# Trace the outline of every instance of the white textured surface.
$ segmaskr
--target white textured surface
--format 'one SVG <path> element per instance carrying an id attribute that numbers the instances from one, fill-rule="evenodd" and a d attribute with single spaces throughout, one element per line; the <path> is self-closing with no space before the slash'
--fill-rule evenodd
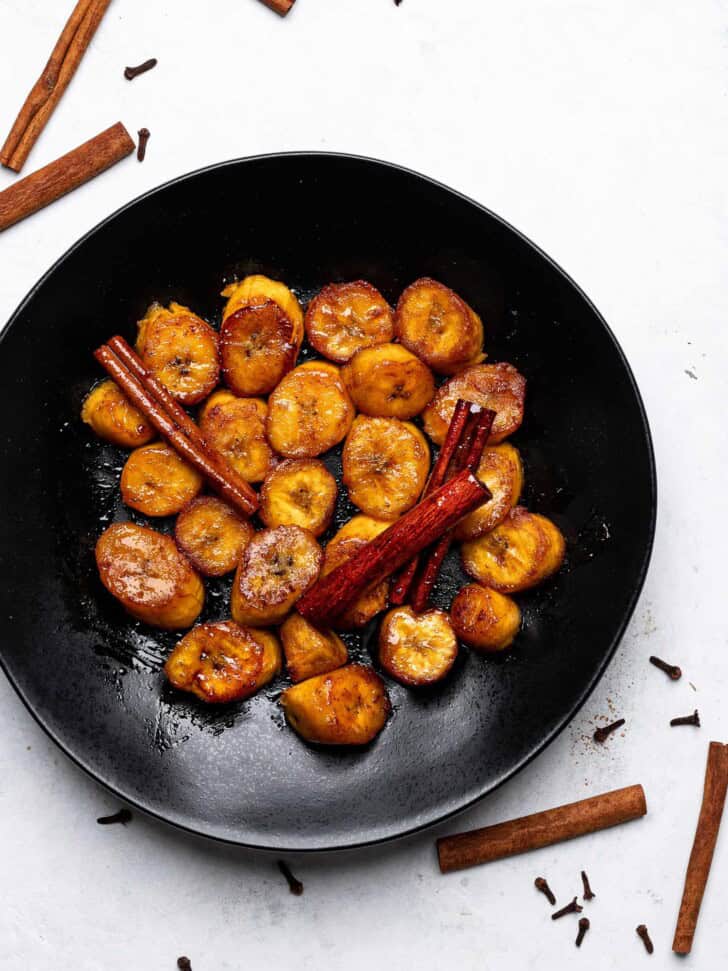
<path id="1" fill-rule="evenodd" d="M 699 0 L 684 4 L 629 0 L 402 0 L 301 0 L 284 22 L 253 0 L 114 2 L 92 48 L 27 166 L 30 172 L 118 119 L 153 131 L 146 163 L 129 160 L 74 195 L 0 236 L 0 320 L 5 320 L 35 280 L 73 241 L 108 213 L 150 187 L 199 166 L 234 156 L 289 149 L 327 149 L 368 154 L 414 167 L 482 201 L 527 233 L 570 272 L 604 312 L 634 367 L 650 415 L 658 459 L 660 506 L 656 546 L 648 581 L 628 634 L 599 688 L 569 730 L 515 780 L 446 829 L 470 828 L 640 780 L 646 788 L 650 812 L 643 822 L 447 878 L 437 875 L 431 833 L 404 844 L 341 857 L 291 861 L 307 888 L 301 899 L 289 895 L 271 860 L 196 841 L 138 816 L 129 827 L 98 828 L 95 817 L 118 806 L 48 742 L 0 676 L 0 818 L 3 840 L 0 968 L 40 971 L 164 971 L 186 952 L 195 970 L 390 966 L 431 971 L 443 968 L 627 969 L 647 959 L 633 928 L 647 922 L 657 947 L 650 968 L 674 968 L 670 943 L 698 806 L 708 739 L 727 739 L 725 592 L 725 504 L 728 220 L 728 2 Z M 71 0 L 4 0 L 0 6 L 0 127 L 3 137 L 57 34 Z M 690 966 L 713 970 L 728 961 L 728 831 L 720 840 Z M 580 868 L 587 868 L 598 896 L 588 910 L 593 926 L 580 952 L 573 948 L 574 918 L 551 924 L 547 903 L 531 888 L 534 875 L 546 874 L 562 900 L 578 892 Z M 626 730 L 599 750 L 588 740 L 595 716 L 626 716 Z M 653 651 L 682 663 L 686 676 L 674 685 L 646 663 Z M 120 77 L 124 65 L 155 55 L 158 69 L 130 85 Z M 698 705 L 703 729 L 669 729 L 667 720 Z"/>

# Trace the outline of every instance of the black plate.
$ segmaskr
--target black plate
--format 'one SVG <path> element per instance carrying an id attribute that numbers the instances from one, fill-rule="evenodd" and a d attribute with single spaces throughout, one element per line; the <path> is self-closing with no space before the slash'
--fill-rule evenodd
<path id="1" fill-rule="evenodd" d="M 404 835 L 461 810 L 514 774 L 566 726 L 604 670 L 628 622 L 644 579 L 653 537 L 656 496 L 652 444 L 640 396 L 622 352 L 598 312 L 571 280 L 529 241 L 489 211 L 418 174 L 366 159 L 317 153 L 251 158 L 206 169 L 165 185 L 117 212 L 73 247 L 36 286 L 13 316 L 0 350 L 0 410 L 4 420 L 0 531 L 2 663 L 13 685 L 45 730 L 78 764 L 129 802 L 180 827 L 240 844 L 282 850 L 350 847 Z M 149 301 L 176 299 L 215 320 L 223 281 L 252 271 L 283 279 L 305 300 L 327 281 L 366 278 L 393 300 L 417 276 L 432 275 L 454 288 L 484 316 L 489 360 L 509 360 L 529 379 L 525 422 L 515 439 L 526 461 L 525 504 L 556 519 L 569 540 L 568 564 L 553 581 L 521 599 L 526 627 L 508 656 L 491 661 L 465 652 L 444 687 L 417 694 L 390 683 L 395 715 L 378 740 L 363 752 L 315 751 L 284 726 L 275 698 L 281 685 L 243 704 L 212 712 L 167 690 L 159 666 L 174 639 L 131 622 L 102 590 L 93 565 L 93 543 L 109 518 L 125 514 L 115 498 L 123 453 L 95 442 L 77 417 L 83 395 L 100 373 L 90 351 L 118 330 L 131 337 Z M 437 593 L 444 606 L 462 579 L 453 557 Z M 205 618 L 224 616 L 227 600 L 224 582 L 208 596 Z M 350 640 L 354 656 L 368 656 L 369 635 Z"/>

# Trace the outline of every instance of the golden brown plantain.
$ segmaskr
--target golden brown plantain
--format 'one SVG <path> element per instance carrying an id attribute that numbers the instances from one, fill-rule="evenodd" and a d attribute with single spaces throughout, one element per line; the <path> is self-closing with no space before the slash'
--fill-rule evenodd
<path id="1" fill-rule="evenodd" d="M 320 546 L 311 533 L 296 526 L 281 526 L 274 529 L 266 529 L 255 535 L 246 548 L 234 579 L 232 591 L 232 616 L 239 623 L 257 627 L 281 623 L 299 598 L 318 578 L 323 558 Z"/>
<path id="2" fill-rule="evenodd" d="M 280 629 L 280 634 L 288 670 L 292 681 L 299 682 L 335 669 L 346 664 L 348 660 L 348 652 L 345 644 L 333 631 L 319 630 L 295 612 L 289 616 Z"/>
<path id="3" fill-rule="evenodd" d="M 278 641 L 271 634 L 269 641 L 263 641 L 253 632 L 231 621 L 198 625 L 186 634 L 174 648 L 164 667 L 165 674 L 174 687 L 193 694 L 205 702 L 223 704 L 248 698 L 271 680 L 280 671 L 281 657 Z"/>
<path id="4" fill-rule="evenodd" d="M 389 611 L 383 620 L 379 633 L 379 657 L 382 667 L 399 682 L 412 687 L 425 686 L 441 680 L 449 673 L 457 657 L 458 643 L 447 613 L 436 608 L 416 615 L 409 606 L 401 606 Z"/>
<path id="5" fill-rule="evenodd" d="M 451 624 L 458 637 L 470 647 L 480 652 L 488 653 L 501 651 L 510 646 L 520 628 L 521 622 L 521 612 L 517 604 L 509 597 L 493 589 L 475 583 L 463 587 L 454 598 L 451 608 Z"/>
<path id="6" fill-rule="evenodd" d="M 323 356 L 337 363 L 346 363 L 359 349 L 392 340 L 393 331 L 393 315 L 390 307 L 380 292 L 369 283 L 360 280 L 349 283 L 330 284 L 324 287 L 308 306 L 305 316 L 305 329 L 309 342 Z"/>
<path id="7" fill-rule="evenodd" d="M 337 481 L 319 459 L 290 459 L 282 462 L 269 473 L 264 482 L 260 494 L 260 517 L 267 526 L 296 525 L 308 530 L 318 537 L 327 529 L 333 516 L 337 495 Z"/>
<path id="8" fill-rule="evenodd" d="M 565 544 L 563 536 L 555 525 L 545 517 L 530 512 L 523 507 L 516 506 L 502 523 L 478 539 L 464 543 L 461 549 L 463 565 L 468 574 L 483 584 L 501 593 L 513 593 L 533 587 L 558 570 L 565 556 Z"/>
<path id="9" fill-rule="evenodd" d="M 430 467 L 430 451 L 424 436 L 414 425 L 394 419 L 360 416 L 355 419 L 345 443 L 342 455 L 343 481 L 347 487 L 351 501 L 370 516 L 380 519 L 394 520 L 416 504 L 425 485 Z"/>
<path id="10" fill-rule="evenodd" d="M 523 471 L 520 455 L 517 449 L 508 442 L 499 445 L 487 447 L 484 451 L 476 474 L 480 481 L 489 489 L 492 498 L 467 516 L 456 525 L 454 535 L 457 540 L 464 541 L 478 538 L 495 527 L 504 519 L 519 500 L 523 484 Z"/>
<path id="11" fill-rule="evenodd" d="M 202 401 L 215 387 L 219 379 L 218 335 L 208 324 L 186 307 L 173 302 L 167 310 L 158 304 L 153 304 L 139 324 L 136 348 L 144 364 L 167 388 L 181 404 L 189 406 Z"/>
<path id="12" fill-rule="evenodd" d="M 294 325 L 273 300 L 267 300 L 262 303 L 243 306 L 225 318 L 220 334 L 220 357 L 225 384 L 236 394 L 242 396 L 266 395 L 272 391 L 284 375 L 294 366 L 299 347 L 294 340 Z"/>
<path id="13" fill-rule="evenodd" d="M 166 516 L 176 514 L 198 495 L 204 484 L 204 479 L 198 471 L 178 456 L 175 450 L 165 443 L 158 442 L 143 446 L 133 451 L 127 460 L 122 471 L 120 485 L 122 500 L 128 506 L 149 516 Z"/>
<path id="14" fill-rule="evenodd" d="M 293 324 L 293 340 L 297 353 L 303 340 L 304 332 L 304 321 L 303 312 L 297 298 L 287 286 L 281 282 L 273 280 L 263 275 L 255 274 L 246 277 L 242 280 L 228 285 L 222 292 L 222 296 L 228 298 L 223 314 L 223 321 L 242 307 L 262 303 L 268 300 L 274 301 Z"/>
<path id="15" fill-rule="evenodd" d="M 423 414 L 424 428 L 429 437 L 439 446 L 443 443 L 456 403 L 459 397 L 497 412 L 487 444 L 497 444 L 517 430 L 522 425 L 526 385 L 525 378 L 511 365 L 506 363 L 476 365 L 467 369 L 446 382 L 438 390 Z"/>
<path id="16" fill-rule="evenodd" d="M 198 571 L 205 576 L 222 576 L 234 570 L 240 561 L 241 555 L 254 534 L 253 526 L 229 505 L 217 497 L 205 495 L 196 498 L 180 512 L 175 525 L 175 539 L 178 546 Z"/>
<path id="17" fill-rule="evenodd" d="M 443 374 L 452 374 L 484 359 L 483 346 L 483 328 L 481 319 L 456 293 L 446 286 L 430 278 L 421 278 L 409 286 L 402 294 L 397 305 L 395 317 L 395 337 L 406 347 L 419 357 L 436 372 Z"/>
<path id="18" fill-rule="evenodd" d="M 151 528 L 128 522 L 111 525 L 97 540 L 95 555 L 101 580 L 106 588 L 125 608 L 135 618 L 153 626 L 171 630 L 178 630 L 192 626 L 202 609 L 205 593 L 202 581 L 170 537 L 159 533 Z"/>
<path id="19" fill-rule="evenodd" d="M 210 448 L 224 456 L 242 478 L 254 484 L 263 480 L 271 467 L 273 456 L 265 434 L 265 423 L 268 410 L 266 402 L 259 398 L 239 398 L 227 391 L 217 391 L 206 402 L 201 412 L 199 422 L 200 429 Z"/>
<path id="20" fill-rule="evenodd" d="M 338 367 L 327 362 L 315 361 L 301 365 L 285 376 L 270 397 L 267 424 L 268 439 L 276 452 L 288 458 L 313 457 L 321 454 L 340 442 L 346 435 L 354 418 L 354 406 L 343 384 Z"/>
<path id="21" fill-rule="evenodd" d="M 282 695 L 281 702 L 288 722 L 295 731 L 309 742 L 332 745 L 363 745 L 369 743 L 384 727 L 391 708 L 384 684 L 374 670 L 361 664 L 352 664 L 304 681 L 287 689 Z"/>
<path id="22" fill-rule="evenodd" d="M 355 553 L 387 528 L 390 523 L 362 515 L 356 515 L 339 529 L 325 547 L 322 577 L 330 572 L 337 566 L 351 558 Z M 389 581 L 385 579 L 366 590 L 347 611 L 335 619 L 334 626 L 341 630 L 355 629 L 364 626 L 387 606 L 389 589 Z"/>
<path id="23" fill-rule="evenodd" d="M 420 413 L 434 396 L 435 390 L 434 378 L 429 368 L 417 357 L 400 344 L 387 343 L 358 351 L 342 370 L 342 377 L 351 397 L 359 411 L 369 416 L 398 418 L 404 420 L 412 418 Z"/>
<path id="24" fill-rule="evenodd" d="M 128 448 L 135 448 L 150 442 L 154 436 L 154 430 L 144 417 L 129 401 L 113 380 L 107 379 L 96 385 L 89 393 L 83 403 L 81 415 L 82 420 L 91 427 L 97 436 L 117 446 Z"/>

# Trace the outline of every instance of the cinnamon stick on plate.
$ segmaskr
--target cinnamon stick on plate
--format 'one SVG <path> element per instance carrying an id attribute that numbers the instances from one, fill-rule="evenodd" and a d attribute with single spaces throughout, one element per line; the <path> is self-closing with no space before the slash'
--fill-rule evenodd
<path id="1" fill-rule="evenodd" d="M 281 16 L 284 16 L 289 13 L 294 4 L 295 0 L 262 0 L 263 3 Z"/>
<path id="2" fill-rule="evenodd" d="M 109 5 L 112 0 L 78 0 L 62 32 L 40 77 L 30 91 L 0 152 L 0 163 L 16 172 L 21 170 L 29 154 L 72 79 Z"/>

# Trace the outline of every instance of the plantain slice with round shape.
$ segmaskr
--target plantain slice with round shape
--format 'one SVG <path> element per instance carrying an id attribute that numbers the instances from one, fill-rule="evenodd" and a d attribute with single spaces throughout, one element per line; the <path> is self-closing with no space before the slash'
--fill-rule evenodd
<path id="1" fill-rule="evenodd" d="M 136 349 L 144 364 L 181 404 L 188 406 L 199 403 L 216 387 L 219 377 L 218 336 L 215 330 L 188 308 L 172 302 L 167 310 L 159 304 L 153 304 L 139 323 Z"/>
<path id="2" fill-rule="evenodd" d="M 260 303 L 243 306 L 224 319 L 220 334 L 220 355 L 224 382 L 236 395 L 243 396 L 265 395 L 271 392 L 283 377 L 294 366 L 299 346 L 295 343 L 293 323 L 274 300 L 266 300 Z"/>
<path id="3" fill-rule="evenodd" d="M 343 483 L 347 486 L 350 500 L 369 516 L 385 520 L 394 520 L 416 504 L 424 487 L 430 468 L 430 451 L 424 436 L 413 424 L 395 419 L 358 416 L 353 423 L 342 452 Z"/>
<path id="4" fill-rule="evenodd" d="M 233 571 L 237 566 L 244 550 L 254 534 L 253 526 L 228 504 L 215 496 L 205 495 L 194 499 L 180 512 L 175 524 L 175 539 L 178 546 L 201 575 L 212 577 L 222 576 Z"/>
<path id="5" fill-rule="evenodd" d="M 531 512 L 518 505 L 508 515 L 504 521 L 493 530 L 477 539 L 464 543 L 461 548 L 463 566 L 467 573 L 481 583 L 501 593 L 512 593 L 534 587 L 559 569 L 565 556 L 565 541 L 557 527 L 545 517 Z"/>
<path id="6" fill-rule="evenodd" d="M 267 683 L 280 671 L 281 663 L 280 645 L 272 635 L 265 641 L 253 632 L 231 621 L 198 625 L 186 634 L 174 648 L 164 667 L 165 674 L 175 688 L 192 693 L 201 700 L 208 703 L 224 704 L 248 698 Z"/>
<path id="7" fill-rule="evenodd" d="M 327 745 L 366 745 L 383 729 L 391 708 L 384 683 L 372 668 L 359 664 L 351 664 L 306 680 L 287 689 L 280 699 L 288 722 L 297 733 L 309 742 Z"/>
<path id="8" fill-rule="evenodd" d="M 294 612 L 286 620 L 280 629 L 280 634 L 288 670 L 292 681 L 299 682 L 335 669 L 346 664 L 348 660 L 348 652 L 346 646 L 335 632 L 328 630 L 320 630 L 307 622 L 304 618 Z"/>
<path id="9" fill-rule="evenodd" d="M 326 285 L 310 303 L 305 314 L 304 325 L 309 342 L 323 356 L 339 364 L 349 361 L 358 350 L 391 340 L 393 335 L 393 316 L 391 308 L 380 292 L 366 281 L 359 281 Z"/>
<path id="10" fill-rule="evenodd" d="M 280 463 L 267 475 L 260 493 L 260 517 L 267 526 L 296 525 L 308 530 L 318 537 L 327 529 L 333 516 L 338 491 L 335 478 L 319 459 L 289 459 Z"/>
<path id="11" fill-rule="evenodd" d="M 273 455 L 265 433 L 265 425 L 268 409 L 266 402 L 259 398 L 240 398 L 227 391 L 217 391 L 206 402 L 200 414 L 199 427 L 209 447 L 223 456 L 246 482 L 255 483 L 262 481 L 268 473 L 272 464 Z"/>
<path id="12" fill-rule="evenodd" d="M 436 608 L 416 615 L 410 606 L 401 606 L 390 610 L 383 619 L 379 633 L 379 659 L 382 666 L 391 676 L 401 683 L 411 687 L 427 686 L 443 679 L 452 668 L 458 653 L 458 643 L 447 613 Z"/>
<path id="13" fill-rule="evenodd" d="M 205 482 L 202 475 L 184 460 L 166 443 L 157 442 L 135 449 L 129 456 L 122 470 L 120 484 L 122 500 L 128 506 L 149 516 L 166 516 L 176 514 L 201 492 Z"/>
<path id="14" fill-rule="evenodd" d="M 443 284 L 430 278 L 421 278 L 410 285 L 402 294 L 397 305 L 395 317 L 395 336 L 402 344 L 419 357 L 432 369 L 441 374 L 452 374 L 484 359 L 483 346 L 483 326 L 480 317 L 453 291 Z"/>
<path id="15" fill-rule="evenodd" d="M 421 412 L 434 396 L 435 390 L 434 377 L 429 368 L 418 357 L 399 344 L 387 343 L 359 350 L 342 370 L 342 377 L 352 399 L 358 410 L 364 414 L 376 417 L 390 417 L 404 420 L 413 418 Z"/>
<path id="16" fill-rule="evenodd" d="M 465 644 L 479 652 L 490 653 L 502 651 L 510 646 L 521 626 L 521 612 L 515 601 L 510 597 L 495 590 L 476 583 L 464 587 L 456 594 L 451 607 L 451 624 L 457 635 Z"/>
<path id="17" fill-rule="evenodd" d="M 97 436 L 115 445 L 126 448 L 135 448 L 148 443 L 154 438 L 154 430 L 141 413 L 130 402 L 113 380 L 107 378 L 95 386 L 86 397 L 83 403 L 81 415 L 82 420 L 91 427 Z"/>
<path id="18" fill-rule="evenodd" d="M 222 292 L 222 296 L 228 298 L 223 314 L 223 321 L 242 307 L 262 303 L 268 300 L 274 301 L 293 324 L 293 340 L 297 353 L 303 340 L 304 332 L 304 316 L 299 301 L 290 289 L 283 283 L 260 274 L 254 274 L 228 285 Z"/>
<path id="19" fill-rule="evenodd" d="M 341 441 L 347 434 L 354 418 L 355 409 L 336 366 L 327 362 L 315 361 L 300 365 L 284 377 L 269 398 L 267 425 L 268 440 L 276 452 L 288 458 L 314 457 L 327 451 Z"/>
<path id="20" fill-rule="evenodd" d="M 337 566 L 349 559 L 364 546 L 387 528 L 391 523 L 363 515 L 356 515 L 339 529 L 326 546 L 324 553 L 324 564 L 321 572 L 324 577 Z M 340 630 L 356 629 L 364 626 L 388 605 L 389 581 L 385 579 L 367 589 L 347 611 L 335 619 L 334 626 Z"/>
<path id="21" fill-rule="evenodd" d="M 255 535 L 247 546 L 234 578 L 232 593 L 232 616 L 236 622 L 256 627 L 262 627 L 282 622 L 296 602 L 317 579 L 322 565 L 323 553 L 314 536 L 308 531 L 296 526 L 280 526 L 274 529 L 266 529 Z"/>
<path id="22" fill-rule="evenodd" d="M 133 617 L 150 625 L 164 629 L 177 630 L 191 627 L 201 612 L 204 603 L 205 589 L 200 578 L 169 536 L 164 535 L 150 528 L 129 522 L 112 524 L 98 539 L 95 551 L 97 565 L 102 583 Z"/>
<path id="23" fill-rule="evenodd" d="M 454 534 L 456 540 L 464 541 L 478 538 L 502 522 L 519 500 L 523 485 L 523 470 L 519 451 L 508 442 L 495 446 L 489 446 L 484 451 L 476 474 L 478 478 L 490 491 L 491 499 L 476 509 L 457 524 Z"/>
<path id="24" fill-rule="evenodd" d="M 424 428 L 431 440 L 440 446 L 444 441 L 458 398 L 497 412 L 487 444 L 496 445 L 517 430 L 523 421 L 526 381 L 516 368 L 507 363 L 477 365 L 468 368 L 447 381 L 437 391 L 434 397 L 423 413 Z"/>

